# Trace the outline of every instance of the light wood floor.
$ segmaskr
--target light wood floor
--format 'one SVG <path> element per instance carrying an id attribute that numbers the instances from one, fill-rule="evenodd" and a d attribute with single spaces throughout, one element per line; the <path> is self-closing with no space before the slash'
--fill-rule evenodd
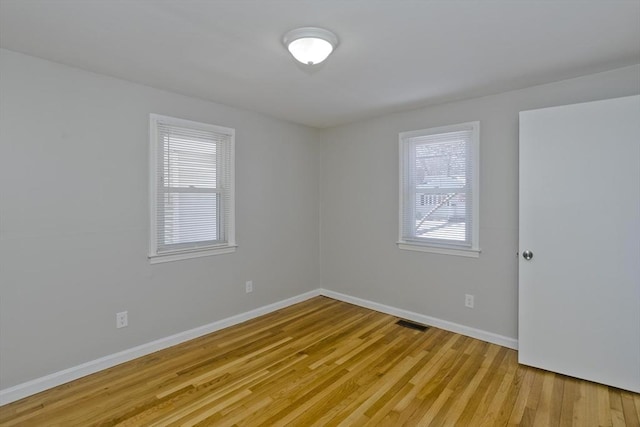
<path id="1" fill-rule="evenodd" d="M 640 426 L 640 395 L 519 365 L 515 351 L 434 328 L 421 332 L 397 326 L 394 317 L 322 297 L 317 297 L 297 305 L 118 366 L 0 408 L 0 424 L 4 426 L 86 426 L 90 425 L 155 426 L 227 425 L 250 426 L 355 426 L 359 425 L 418 426 L 426 425 L 473 426 L 531 425 L 542 426 Z"/>

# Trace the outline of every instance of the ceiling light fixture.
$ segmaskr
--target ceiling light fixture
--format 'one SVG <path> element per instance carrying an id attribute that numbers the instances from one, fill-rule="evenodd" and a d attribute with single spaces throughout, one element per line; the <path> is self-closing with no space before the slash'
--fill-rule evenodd
<path id="1" fill-rule="evenodd" d="M 335 34 L 325 29 L 313 27 L 304 27 L 292 30 L 286 33 L 283 38 L 283 43 L 296 60 L 306 65 L 315 65 L 324 61 L 338 45 L 338 39 Z"/>

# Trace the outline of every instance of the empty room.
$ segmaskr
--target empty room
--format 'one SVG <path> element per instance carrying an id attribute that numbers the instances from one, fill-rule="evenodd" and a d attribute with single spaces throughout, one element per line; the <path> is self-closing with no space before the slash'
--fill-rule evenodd
<path id="1" fill-rule="evenodd" d="M 640 0 L 0 0 L 0 426 L 640 426 Z"/>

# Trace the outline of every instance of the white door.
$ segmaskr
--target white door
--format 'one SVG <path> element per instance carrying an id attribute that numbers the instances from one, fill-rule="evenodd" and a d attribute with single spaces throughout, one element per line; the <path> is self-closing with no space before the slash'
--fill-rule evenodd
<path id="1" fill-rule="evenodd" d="M 633 391 L 640 392 L 640 95 L 601 101 L 520 112 L 519 253 L 519 361 L 524 364 Z M 533 255 L 528 261 L 523 255 Z"/>

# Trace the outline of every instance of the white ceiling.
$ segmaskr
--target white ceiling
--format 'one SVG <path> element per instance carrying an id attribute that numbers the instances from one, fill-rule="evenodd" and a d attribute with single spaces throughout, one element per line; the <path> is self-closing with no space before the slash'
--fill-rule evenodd
<path id="1" fill-rule="evenodd" d="M 314 127 L 329 127 L 369 117 L 437 103 L 500 92 L 640 63 L 640 0 L 617 1 L 605 0 L 471 1 L 357 0 L 0 0 L 0 45 L 5 48 L 140 83 L 251 110 Z M 280 42 L 284 32 L 300 26 L 320 26 L 334 31 L 341 43 L 327 62 L 311 73 L 297 65 Z"/>

